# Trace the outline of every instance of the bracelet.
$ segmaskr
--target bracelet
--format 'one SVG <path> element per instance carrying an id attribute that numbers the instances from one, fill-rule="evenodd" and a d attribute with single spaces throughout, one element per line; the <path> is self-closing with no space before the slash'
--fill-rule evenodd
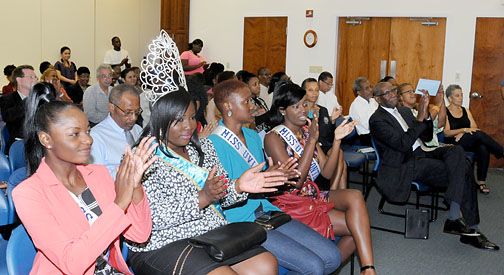
<path id="1" fill-rule="evenodd" d="M 375 267 L 372 265 L 369 265 L 361 267 L 360 271 L 361 269 L 361 273 L 362 272 L 368 269 L 372 269 L 375 270 Z"/>
<path id="2" fill-rule="evenodd" d="M 431 107 L 432 109 L 437 111 L 439 114 L 440 110 L 440 107 L 434 105 L 434 106 Z"/>

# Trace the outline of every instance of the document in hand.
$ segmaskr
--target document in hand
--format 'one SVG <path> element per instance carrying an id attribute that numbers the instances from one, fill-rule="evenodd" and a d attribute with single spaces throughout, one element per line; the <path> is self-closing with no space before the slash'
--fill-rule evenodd
<path id="1" fill-rule="evenodd" d="M 441 83 L 442 82 L 437 80 L 423 79 L 419 79 L 419 81 L 417 87 L 415 91 L 416 94 L 421 94 L 423 93 L 419 91 L 421 90 L 427 90 L 430 96 L 436 96 L 438 90 Z"/>

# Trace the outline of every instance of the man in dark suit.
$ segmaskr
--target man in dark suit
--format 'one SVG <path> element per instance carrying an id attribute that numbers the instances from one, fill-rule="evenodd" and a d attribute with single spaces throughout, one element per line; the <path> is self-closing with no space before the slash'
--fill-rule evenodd
<path id="1" fill-rule="evenodd" d="M 378 84 L 373 91 L 376 100 L 380 105 L 370 119 L 370 130 L 381 158 L 376 181 L 379 189 L 388 200 L 398 202 L 405 202 L 409 197 L 412 180 L 434 188 L 445 188 L 445 199 L 450 203 L 450 212 L 444 226 L 444 232 L 447 233 L 460 235 L 460 241 L 478 248 L 493 250 L 499 250 L 498 246 L 487 239 L 478 229 L 479 215 L 477 196 L 477 185 L 474 178 L 472 166 L 465 156 L 463 149 L 457 146 L 437 147 L 427 147 L 424 142 L 429 142 L 432 138 L 433 125 L 428 112 L 429 97 L 426 90 L 419 103 L 418 112 L 416 119 L 407 107 L 397 107 L 398 100 L 397 89 L 387 82 Z"/>
<path id="2" fill-rule="evenodd" d="M 29 94 L 32 87 L 37 83 L 38 79 L 32 66 L 28 65 L 22 65 L 17 67 L 12 74 L 13 81 L 17 88 L 17 91 L 0 97 L 0 106 L 2 117 L 5 122 L 10 134 L 10 138 L 7 142 L 6 146 L 7 150 L 9 149 L 11 144 L 18 138 L 23 138 L 23 124 L 25 115 L 24 100 Z"/>

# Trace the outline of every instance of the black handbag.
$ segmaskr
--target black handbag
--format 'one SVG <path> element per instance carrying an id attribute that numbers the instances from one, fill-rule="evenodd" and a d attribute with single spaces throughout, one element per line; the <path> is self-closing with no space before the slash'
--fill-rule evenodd
<path id="1" fill-rule="evenodd" d="M 252 222 L 239 222 L 237 223 L 231 223 L 215 229 L 196 237 L 190 238 L 188 241 L 193 247 L 202 248 L 206 251 L 213 260 L 220 262 L 238 255 L 256 245 L 260 244 L 265 241 L 267 236 L 265 231 L 262 226 Z"/>
<path id="2" fill-rule="evenodd" d="M 256 218 L 255 223 L 261 225 L 264 229 L 268 230 L 272 230 L 277 228 L 291 220 L 291 216 L 281 211 L 269 211 L 271 212 L 267 212 L 260 216 Z"/>

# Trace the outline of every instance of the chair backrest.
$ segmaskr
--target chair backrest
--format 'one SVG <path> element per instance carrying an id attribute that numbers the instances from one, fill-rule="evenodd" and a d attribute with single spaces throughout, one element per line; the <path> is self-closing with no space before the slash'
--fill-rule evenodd
<path id="1" fill-rule="evenodd" d="M 12 171 L 14 171 L 22 167 L 26 167 L 25 155 L 24 146 L 24 141 L 22 140 L 16 140 L 11 146 L 9 150 L 9 159 L 11 170 Z"/>
<path id="2" fill-rule="evenodd" d="M 375 141 L 373 137 L 371 137 L 372 145 L 375 151 L 376 155 L 376 161 L 374 165 L 373 170 L 374 171 L 376 172 L 378 169 L 379 164 L 380 160 L 380 159 L 377 147 Z"/>
<path id="3" fill-rule="evenodd" d="M 438 142 L 442 142 L 440 143 L 444 142 L 445 136 L 444 131 L 441 131 L 441 132 L 437 134 Z"/>
<path id="4" fill-rule="evenodd" d="M 7 183 L 11 173 L 11 170 L 9 160 L 5 155 L 4 153 L 0 152 L 0 179 L 1 183 Z"/>
<path id="5" fill-rule="evenodd" d="M 22 224 L 13 230 L 11 236 L 7 245 L 6 256 L 7 267 L 8 273 L 12 275 L 25 274 L 29 274 L 29 273 L 33 266 L 33 262 L 36 254 L 36 250 L 31 239 Z"/>
<path id="6" fill-rule="evenodd" d="M 7 143 L 10 138 L 10 134 L 6 125 L 4 125 L 1 130 L 1 151 L 5 154 L 7 153 L 6 146 Z"/>
<path id="7" fill-rule="evenodd" d="M 16 215 L 14 203 L 12 197 L 12 190 L 21 182 L 26 178 L 26 167 L 22 167 L 13 172 L 9 178 L 7 188 L 7 195 L 9 211 L 8 220 L 8 224 L 11 224 L 17 221 L 17 215 Z"/>

